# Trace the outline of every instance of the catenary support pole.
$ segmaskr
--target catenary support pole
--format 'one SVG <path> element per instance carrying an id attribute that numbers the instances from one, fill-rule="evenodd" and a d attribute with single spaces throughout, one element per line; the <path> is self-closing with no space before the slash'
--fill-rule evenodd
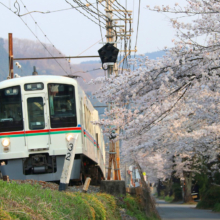
<path id="1" fill-rule="evenodd" d="M 9 53 L 9 78 L 13 78 L 14 77 L 13 62 L 13 40 L 12 33 L 9 33 L 8 36 L 8 41 L 9 51 L 8 49 Z"/>
<path id="2" fill-rule="evenodd" d="M 107 42 L 110 43 L 114 41 L 112 33 L 115 31 L 113 31 L 112 12 L 112 3 L 115 1 L 110 0 L 106 0 L 106 16 L 109 18 L 106 23 L 106 34 Z M 114 167 L 113 172 L 113 178 L 114 180 L 118 180 L 118 173 L 116 163 L 116 154 L 114 154 L 115 150 L 115 145 L 112 140 L 110 140 L 109 145 L 109 160 L 108 171 L 107 180 L 110 180 L 111 177 L 112 163 Z M 108 77 L 113 74 L 114 69 L 114 65 L 108 65 L 107 72 Z M 110 102 L 109 104 L 108 102 L 108 109 L 110 109 L 112 107 Z"/>

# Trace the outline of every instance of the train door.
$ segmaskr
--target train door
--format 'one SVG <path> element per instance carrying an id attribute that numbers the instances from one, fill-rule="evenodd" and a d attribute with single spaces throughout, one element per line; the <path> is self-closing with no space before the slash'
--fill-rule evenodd
<path id="1" fill-rule="evenodd" d="M 33 150 L 48 149 L 49 147 L 49 138 L 48 121 L 47 104 L 44 93 L 39 93 L 37 94 L 33 94 L 25 95 L 25 104 L 26 102 L 25 113 L 26 116 L 25 121 L 26 121 L 25 125 L 26 129 L 25 130 L 25 134 L 27 142 L 27 145 L 29 150 Z"/>

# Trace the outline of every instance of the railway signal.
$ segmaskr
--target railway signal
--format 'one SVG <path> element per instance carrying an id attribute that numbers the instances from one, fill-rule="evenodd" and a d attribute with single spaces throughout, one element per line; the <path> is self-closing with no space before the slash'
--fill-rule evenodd
<path id="1" fill-rule="evenodd" d="M 110 135 L 109 138 L 111 140 L 115 139 L 117 135 L 116 135 L 114 130 L 113 130 Z"/>
<path id="2" fill-rule="evenodd" d="M 105 44 L 102 48 L 101 47 L 98 51 L 100 57 L 102 62 L 102 64 L 107 63 L 116 63 L 118 54 L 119 53 L 119 49 L 116 48 L 113 44 L 109 43 Z"/>

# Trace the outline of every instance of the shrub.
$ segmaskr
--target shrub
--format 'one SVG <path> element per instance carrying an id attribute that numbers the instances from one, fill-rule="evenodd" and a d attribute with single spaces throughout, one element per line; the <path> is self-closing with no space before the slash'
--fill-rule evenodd
<path id="1" fill-rule="evenodd" d="M 182 189 L 180 185 L 180 183 L 174 183 L 172 186 L 173 193 L 174 195 L 174 201 L 182 200 Z"/>
<path id="2" fill-rule="evenodd" d="M 218 212 L 220 212 L 220 203 L 216 203 L 214 206 L 213 211 Z"/>
<path id="3" fill-rule="evenodd" d="M 197 205 L 197 208 L 201 208 L 210 209 L 214 208 L 214 207 L 216 203 L 220 203 L 220 187 L 216 186 L 211 186 L 213 187 L 209 187 L 211 188 L 207 190 L 202 199 Z"/>

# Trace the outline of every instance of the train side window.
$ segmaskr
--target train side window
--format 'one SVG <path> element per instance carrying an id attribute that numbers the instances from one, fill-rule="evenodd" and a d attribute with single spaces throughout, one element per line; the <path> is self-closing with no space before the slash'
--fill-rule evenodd
<path id="1" fill-rule="evenodd" d="M 81 134 L 82 138 L 82 142 L 84 145 L 84 129 L 83 116 L 83 110 L 82 99 L 80 102 L 80 116 L 81 126 L 81 130 L 82 136 Z"/>
<path id="2" fill-rule="evenodd" d="M 63 84 L 51 83 L 49 84 L 48 85 L 48 96 L 50 112 L 50 116 L 51 128 L 68 127 L 76 127 L 77 125 L 76 109 L 75 94 L 75 90 L 74 86 L 66 84 Z"/>
<path id="3" fill-rule="evenodd" d="M 27 101 L 28 110 L 29 128 L 30 130 L 43 129 L 45 128 L 44 111 L 44 107 L 43 98 L 41 97 L 31 97 L 33 98 L 28 98 Z"/>
<path id="4" fill-rule="evenodd" d="M 21 91 L 20 86 L 12 86 L 14 87 L 9 87 L 4 89 L 0 89 L 0 132 L 19 131 L 23 130 L 23 115 L 22 110 Z"/>

